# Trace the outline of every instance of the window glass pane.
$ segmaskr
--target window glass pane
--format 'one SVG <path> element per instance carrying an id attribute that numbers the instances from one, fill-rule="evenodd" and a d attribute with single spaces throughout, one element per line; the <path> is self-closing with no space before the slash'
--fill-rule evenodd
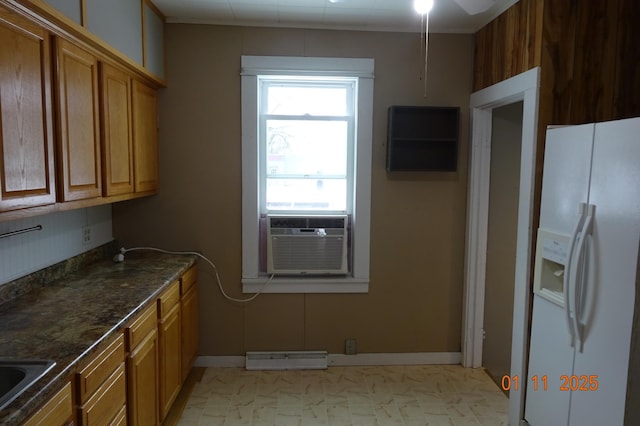
<path id="1" fill-rule="evenodd" d="M 271 211 L 278 210 L 321 210 L 342 211 L 346 210 L 346 195 L 347 183 L 346 179 L 323 179 L 319 178 L 293 179 L 278 179 L 268 178 L 266 188 L 266 199 L 267 209 Z"/>
<path id="2" fill-rule="evenodd" d="M 269 85 L 267 92 L 267 114 L 290 115 L 303 115 L 307 114 L 317 116 L 343 116 L 347 115 L 347 89 L 344 87 L 315 87 L 293 86 L 273 86 Z"/>
<path id="3" fill-rule="evenodd" d="M 267 176 L 298 175 L 318 176 L 329 175 L 347 176 L 347 132 L 348 126 L 346 121 L 273 120 L 267 120 L 266 128 L 267 153 L 266 172 Z"/>

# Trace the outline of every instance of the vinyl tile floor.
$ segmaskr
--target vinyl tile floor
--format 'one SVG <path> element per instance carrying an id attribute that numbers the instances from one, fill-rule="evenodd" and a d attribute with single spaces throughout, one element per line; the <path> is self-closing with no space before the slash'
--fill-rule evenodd
<path id="1" fill-rule="evenodd" d="M 238 368 L 207 368 L 200 381 L 196 383 L 178 422 L 180 426 L 205 425 L 298 425 L 305 426 L 328 425 L 397 425 L 416 426 L 420 425 L 485 426 L 507 425 L 508 399 L 482 369 L 470 369 L 452 365 L 429 366 L 339 367 L 331 367 L 327 370 L 249 371 Z"/>

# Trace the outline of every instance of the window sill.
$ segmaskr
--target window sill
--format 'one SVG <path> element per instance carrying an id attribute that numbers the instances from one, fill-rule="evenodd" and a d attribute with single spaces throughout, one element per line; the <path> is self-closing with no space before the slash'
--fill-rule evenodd
<path id="1" fill-rule="evenodd" d="M 243 293 L 254 293 L 258 292 L 267 293 L 368 293 L 369 285 L 369 281 L 364 279 L 359 279 L 351 277 L 275 277 L 264 287 L 268 277 L 246 278 L 242 279 L 242 285 Z"/>

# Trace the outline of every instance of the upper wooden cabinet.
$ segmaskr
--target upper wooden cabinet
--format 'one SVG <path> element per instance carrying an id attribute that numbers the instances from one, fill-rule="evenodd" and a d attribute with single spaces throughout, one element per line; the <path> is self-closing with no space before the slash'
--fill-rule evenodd
<path id="1" fill-rule="evenodd" d="M 62 201 L 78 200 L 102 196 L 101 175 L 98 93 L 98 61 L 95 56 L 79 47 L 60 38 L 56 38 L 56 62 L 57 70 L 55 82 L 57 91 L 58 147 L 58 161 L 60 197 Z"/>
<path id="2" fill-rule="evenodd" d="M 131 98 L 131 78 L 129 74 L 106 63 L 100 63 L 100 103 L 102 155 L 103 195 L 107 196 L 130 193 L 134 191 L 134 173 L 133 150 Z"/>
<path id="3" fill-rule="evenodd" d="M 47 31 L 0 6 L 0 212 L 10 210 L 55 203 L 55 174 L 53 148 L 53 122 L 51 90 L 50 41 Z"/>
<path id="4" fill-rule="evenodd" d="M 75 37 L 48 23 L 44 24 L 11 4 L 0 0 L 0 221 L 66 209 L 90 206 L 151 195 L 158 190 L 158 127 L 157 86 L 138 71 L 97 49 L 86 40 Z"/>
<path id="5" fill-rule="evenodd" d="M 135 191 L 139 192 L 156 191 L 158 186 L 158 133 L 157 110 L 157 91 L 153 88 L 137 80 L 133 80 L 133 130 L 134 152 L 135 176 Z"/>
<path id="6" fill-rule="evenodd" d="M 100 81 L 102 154 L 103 192 L 104 196 L 108 196 L 155 191 L 157 187 L 158 177 L 157 124 L 157 97 L 155 89 L 131 78 L 129 74 L 113 66 L 100 62 Z"/>

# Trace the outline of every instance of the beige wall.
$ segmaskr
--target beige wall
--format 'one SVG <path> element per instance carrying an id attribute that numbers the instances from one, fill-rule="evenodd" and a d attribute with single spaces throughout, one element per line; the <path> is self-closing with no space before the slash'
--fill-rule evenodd
<path id="1" fill-rule="evenodd" d="M 224 300 L 216 286 L 211 271 L 200 261 L 201 309 L 201 355 L 239 355 L 248 350 L 287 350 L 322 349 L 341 354 L 345 337 L 357 338 L 359 352 L 431 352 L 460 350 L 468 144 L 468 110 L 471 81 L 473 40 L 471 35 L 431 35 L 429 47 L 428 97 L 423 98 L 419 34 L 251 28 L 193 25 L 167 25 L 167 70 L 169 85 L 160 95 L 160 193 L 156 197 L 116 204 L 113 209 L 114 236 L 126 245 L 150 244 L 166 248 L 200 250 L 217 264 L 226 292 L 241 298 L 241 178 L 240 55 L 271 55 L 369 57 L 375 59 L 371 237 L 371 281 L 369 294 L 340 295 L 264 294 L 245 306 Z M 462 107 L 458 173 L 418 173 L 390 177 L 385 170 L 387 111 L 389 105 L 437 105 Z"/>
<path id="2" fill-rule="evenodd" d="M 485 301 L 484 324 L 485 338 L 483 344 L 483 365 L 498 382 L 502 376 L 510 373 L 510 366 L 515 278 L 516 246 L 521 146 L 522 138 L 523 103 L 517 102 L 493 110 L 489 208 L 485 289 Z"/>

